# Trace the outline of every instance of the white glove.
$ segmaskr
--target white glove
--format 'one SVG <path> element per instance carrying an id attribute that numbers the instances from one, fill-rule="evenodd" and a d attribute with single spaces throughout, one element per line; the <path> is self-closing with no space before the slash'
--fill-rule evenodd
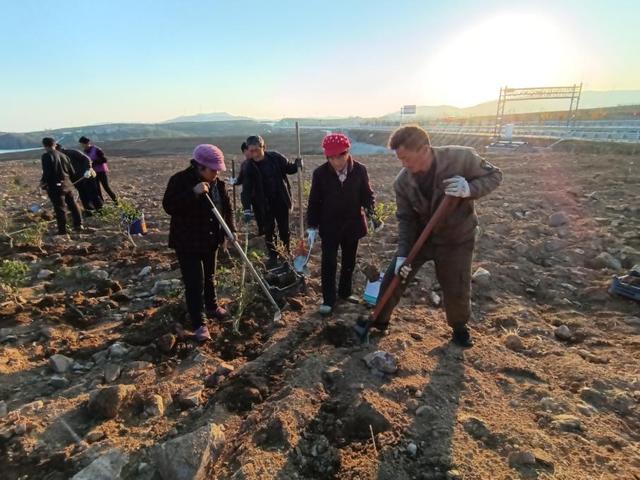
<path id="1" fill-rule="evenodd" d="M 232 185 L 237 185 L 237 177 L 230 177 L 227 182 L 228 184 L 234 186 Z"/>
<path id="2" fill-rule="evenodd" d="M 314 243 L 317 237 L 318 233 L 318 229 L 316 228 L 308 228 L 307 231 L 309 242 L 310 243 Z"/>
<path id="3" fill-rule="evenodd" d="M 445 186 L 445 195 L 451 196 L 465 198 L 470 196 L 470 189 L 469 185 L 467 181 L 464 177 L 460 176 L 456 176 L 444 180 Z"/>
<path id="4" fill-rule="evenodd" d="M 404 279 L 408 277 L 412 270 L 410 265 L 405 265 L 406 257 L 396 257 L 396 263 L 394 273 Z"/>
<path id="5" fill-rule="evenodd" d="M 86 180 L 87 179 L 91 178 L 91 172 L 92 171 L 88 170 L 84 172 L 83 176 Z"/>
<path id="6" fill-rule="evenodd" d="M 90 172 L 90 176 L 93 178 L 97 177 L 97 175 L 96 171 L 92 168 L 88 171 Z"/>

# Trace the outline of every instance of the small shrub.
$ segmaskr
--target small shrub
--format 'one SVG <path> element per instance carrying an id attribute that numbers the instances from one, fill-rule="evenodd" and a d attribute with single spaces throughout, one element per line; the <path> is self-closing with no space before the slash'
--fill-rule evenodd
<path id="1" fill-rule="evenodd" d="M 0 292 L 15 292 L 20 287 L 25 285 L 26 283 L 29 271 L 29 267 L 26 263 L 14 260 L 2 260 L 0 263 L 0 287 L 1 285 Z"/>
<path id="2" fill-rule="evenodd" d="M 391 216 L 395 215 L 397 208 L 396 203 L 388 203 L 380 202 L 375 204 L 373 215 L 378 221 L 382 222 L 386 222 Z"/>
<path id="3" fill-rule="evenodd" d="M 131 202 L 125 199 L 120 199 L 118 204 L 111 204 L 103 206 L 98 216 L 104 222 L 119 228 L 128 239 L 135 248 L 136 246 L 130 233 L 130 227 L 134 221 L 139 220 L 143 213 Z"/>
<path id="4" fill-rule="evenodd" d="M 48 227 L 48 222 L 42 220 L 38 220 L 32 225 L 20 231 L 14 235 L 13 240 L 18 244 L 34 247 L 42 250 L 43 239 Z"/>

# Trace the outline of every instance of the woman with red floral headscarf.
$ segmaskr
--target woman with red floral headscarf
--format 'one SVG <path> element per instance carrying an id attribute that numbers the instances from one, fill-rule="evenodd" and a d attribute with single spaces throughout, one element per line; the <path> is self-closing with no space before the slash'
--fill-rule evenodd
<path id="1" fill-rule="evenodd" d="M 324 139 L 322 145 L 327 162 L 314 170 L 307 212 L 308 234 L 313 241 L 319 233 L 322 241 L 321 277 L 322 281 L 323 303 L 319 311 L 322 315 L 330 315 L 338 297 L 349 300 L 352 294 L 352 277 L 355 266 L 358 243 L 367 233 L 367 223 L 365 215 L 373 219 L 374 195 L 369 182 L 366 166 L 354 160 L 350 152 L 351 145 L 347 136 L 343 134 L 329 134 Z M 336 281 L 338 248 L 342 254 L 340 277 L 336 293 Z"/>

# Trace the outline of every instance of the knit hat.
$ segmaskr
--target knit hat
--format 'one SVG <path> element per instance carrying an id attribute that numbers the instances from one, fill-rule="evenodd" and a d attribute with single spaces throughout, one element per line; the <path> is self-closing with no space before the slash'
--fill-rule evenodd
<path id="1" fill-rule="evenodd" d="M 351 146 L 350 142 L 347 136 L 340 133 L 334 134 L 329 134 L 323 139 L 322 146 L 325 156 L 330 157 L 336 156 L 341 154 L 349 150 Z"/>
<path id="2" fill-rule="evenodd" d="M 221 149 L 215 145 L 207 144 L 201 144 L 196 147 L 193 152 L 193 157 L 196 162 L 201 165 L 207 167 L 212 170 L 221 171 L 226 171 L 224 160 L 224 155 Z"/>

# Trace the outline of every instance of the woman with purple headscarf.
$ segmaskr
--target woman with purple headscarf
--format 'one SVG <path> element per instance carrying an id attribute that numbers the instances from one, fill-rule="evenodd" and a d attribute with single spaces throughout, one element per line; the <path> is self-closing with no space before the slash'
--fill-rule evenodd
<path id="1" fill-rule="evenodd" d="M 84 136 L 79 139 L 79 142 L 84 152 L 91 160 L 93 169 L 96 173 L 96 184 L 99 197 L 104 203 L 104 199 L 101 188 L 102 187 L 112 199 L 114 203 L 117 203 L 117 197 L 110 187 L 108 179 L 109 168 L 107 159 L 102 150 L 98 147 L 92 144 L 90 139 Z"/>
<path id="2" fill-rule="evenodd" d="M 163 200 L 163 208 L 171 217 L 169 240 L 169 246 L 176 250 L 185 288 L 185 296 L 187 308 L 198 341 L 206 341 L 211 339 L 206 323 L 207 316 L 220 320 L 228 313 L 217 302 L 215 287 L 216 256 L 218 247 L 225 241 L 225 233 L 217 219 L 206 196 L 214 203 L 232 232 L 235 232 L 231 202 L 224 183 L 218 176 L 218 172 L 226 170 L 223 153 L 216 145 L 205 144 L 196 146 L 190 167 L 171 176 Z"/>

